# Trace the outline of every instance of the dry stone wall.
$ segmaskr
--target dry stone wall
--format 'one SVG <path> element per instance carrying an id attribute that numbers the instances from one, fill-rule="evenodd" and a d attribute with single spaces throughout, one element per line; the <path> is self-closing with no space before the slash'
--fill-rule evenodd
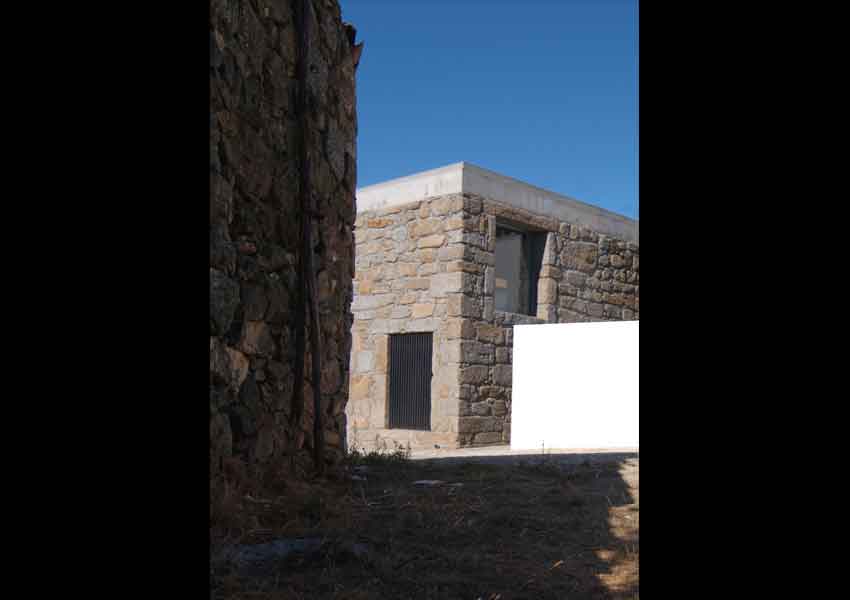
<path id="1" fill-rule="evenodd" d="M 337 0 L 314 0 L 308 3 L 311 41 L 308 48 L 307 115 L 299 119 L 295 103 L 300 84 L 295 77 L 298 36 L 294 0 L 211 0 L 210 45 L 210 422 L 211 473 L 215 476 L 232 457 L 259 467 L 288 455 L 308 463 L 312 439 L 313 405 L 311 385 L 306 383 L 301 421 L 295 420 L 293 369 L 299 292 L 298 267 L 301 255 L 298 133 L 303 126 L 311 165 L 309 183 L 318 203 L 318 215 L 311 216 L 319 287 L 323 369 L 321 381 L 328 460 L 337 460 L 343 453 L 352 319 L 349 308 L 352 294 L 356 172 L 356 131 L 354 62 L 349 34 L 342 22 Z M 309 343 L 305 374 L 310 374 Z"/>

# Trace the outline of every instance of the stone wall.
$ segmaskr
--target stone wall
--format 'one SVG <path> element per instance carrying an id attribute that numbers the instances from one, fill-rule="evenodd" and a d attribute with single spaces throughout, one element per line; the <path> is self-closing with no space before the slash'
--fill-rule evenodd
<path id="1" fill-rule="evenodd" d="M 366 449 L 395 443 L 420 448 L 497 444 L 510 442 L 513 326 L 517 324 L 639 319 L 639 250 L 636 244 L 612 238 L 578 226 L 470 194 L 465 192 L 357 214 L 355 235 L 357 247 L 352 356 L 351 401 L 349 405 L 349 443 Z M 389 334 L 429 330 L 434 333 L 432 396 L 432 432 L 387 429 L 387 343 Z M 495 260 L 496 224 L 501 220 L 547 233 L 538 287 L 538 307 L 536 316 L 495 311 Z"/>
<path id="2" fill-rule="evenodd" d="M 303 125 L 311 160 L 310 185 L 317 198 L 320 214 L 311 217 L 319 288 L 323 371 L 320 385 L 325 403 L 325 437 L 330 461 L 343 454 L 352 317 L 349 309 L 352 293 L 356 129 L 354 63 L 351 44 L 336 0 L 312 0 L 308 14 L 311 36 L 308 52 L 308 113 L 301 120 L 295 105 L 300 84 L 295 78 L 298 34 L 295 23 L 294 0 L 211 0 L 210 35 L 210 432 L 212 476 L 218 473 L 226 459 L 233 457 L 256 466 L 290 455 L 307 462 L 312 442 L 313 404 L 311 386 L 306 383 L 301 421 L 293 419 L 295 344 L 300 286 L 298 268 L 301 257 L 298 132 Z M 309 378 L 309 343 L 305 375 Z"/>
<path id="3" fill-rule="evenodd" d="M 480 237 L 471 234 L 467 239 L 478 268 L 469 268 L 463 286 L 464 290 L 476 290 L 476 303 L 482 307 L 469 313 L 472 326 L 465 329 L 469 335 L 464 337 L 461 372 L 475 369 L 476 376 L 462 382 L 459 427 L 459 442 L 462 446 L 510 442 L 513 326 L 517 324 L 580 322 L 639 319 L 639 248 L 636 244 L 599 234 L 591 230 L 477 196 L 464 194 L 466 229 L 471 232 L 488 232 Z M 498 219 L 548 232 L 538 284 L 537 317 L 494 311 L 495 275 L 495 228 Z M 492 357 L 487 368 L 479 368 L 480 356 Z"/>
<path id="4" fill-rule="evenodd" d="M 447 196 L 384 209 L 363 212 L 357 215 L 355 234 L 356 244 L 356 273 L 354 281 L 352 367 L 349 410 L 349 444 L 366 449 L 394 444 L 431 447 L 435 444 L 447 447 L 456 446 L 459 388 L 460 339 L 468 306 L 463 299 L 464 269 L 476 267 L 474 253 L 465 242 L 463 200 L 460 196 Z M 410 332 L 433 332 L 431 433 L 387 429 L 387 352 L 389 335 Z"/>

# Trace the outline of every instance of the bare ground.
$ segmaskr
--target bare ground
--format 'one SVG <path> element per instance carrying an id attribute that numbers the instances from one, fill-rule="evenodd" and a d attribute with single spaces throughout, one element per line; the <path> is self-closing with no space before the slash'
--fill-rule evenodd
<path id="1" fill-rule="evenodd" d="M 310 483 L 282 482 L 262 490 L 241 490 L 213 510 L 211 528 L 211 598 L 255 598 L 260 599 L 319 598 L 352 599 L 389 598 L 495 600 L 551 598 L 638 599 L 638 459 L 635 453 L 526 455 L 498 457 L 483 455 L 409 460 L 398 455 L 358 457 L 347 471 L 328 481 Z M 295 538 L 317 540 L 318 549 L 246 568 L 226 557 L 223 550 L 274 540 Z M 444 484 L 414 485 L 418 480 L 440 480 Z"/>

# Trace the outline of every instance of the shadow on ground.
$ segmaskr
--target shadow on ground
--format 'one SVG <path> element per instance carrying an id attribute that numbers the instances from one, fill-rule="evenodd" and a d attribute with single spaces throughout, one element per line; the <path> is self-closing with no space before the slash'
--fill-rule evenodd
<path id="1" fill-rule="evenodd" d="M 213 598 L 417 598 L 487 600 L 554 598 L 626 599 L 638 597 L 638 462 L 636 453 L 450 457 L 415 460 L 382 459 L 362 460 L 340 479 L 316 485 L 290 483 L 275 496 L 242 503 L 241 536 L 219 535 L 219 546 L 298 538 L 321 540 L 317 550 L 276 560 L 263 572 L 246 573 L 219 560 L 212 565 Z M 423 480 L 438 483 L 416 484 Z"/>
<path id="2" fill-rule="evenodd" d="M 435 457 L 414 457 L 415 461 L 430 462 L 443 465 L 470 464 L 487 464 L 509 466 L 516 466 L 524 464 L 557 464 L 567 467 L 579 465 L 589 465 L 609 463 L 623 463 L 628 460 L 638 458 L 637 452 L 620 452 L 602 451 L 590 453 L 545 451 L 540 453 L 514 454 L 481 454 L 457 456 Z"/>

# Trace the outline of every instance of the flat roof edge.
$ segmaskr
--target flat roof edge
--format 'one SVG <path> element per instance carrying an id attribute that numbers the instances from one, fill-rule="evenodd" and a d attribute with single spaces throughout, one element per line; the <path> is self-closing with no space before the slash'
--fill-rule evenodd
<path id="1" fill-rule="evenodd" d="M 639 243 L 639 221 L 618 213 L 500 174 L 465 161 L 359 188 L 356 192 L 357 212 L 382 209 L 434 197 L 464 193 L 473 194 L 489 200 L 513 206 L 541 216 L 554 217 L 560 220 L 584 226 L 600 233 Z"/>
<path id="2" fill-rule="evenodd" d="M 356 189 L 356 193 L 367 192 L 393 186 L 434 176 L 449 172 L 462 170 L 466 163 L 462 162 L 452 163 L 452 164 L 392 179 L 362 187 Z"/>
<path id="3" fill-rule="evenodd" d="M 357 212 L 387 208 L 431 197 L 462 193 L 462 174 L 464 163 L 460 162 L 442 167 L 394 179 L 357 189 L 356 194 Z"/>
<path id="4" fill-rule="evenodd" d="M 482 174 L 511 182 L 519 186 L 532 189 L 542 194 L 550 195 L 560 200 L 570 203 L 592 210 L 609 217 L 623 220 L 630 223 L 634 223 L 637 221 L 626 215 L 585 202 L 572 197 L 537 186 L 523 181 L 473 164 L 468 162 L 459 163 L 465 171 L 475 172 L 476 171 Z M 464 191 L 470 193 L 475 193 L 465 187 Z"/>

